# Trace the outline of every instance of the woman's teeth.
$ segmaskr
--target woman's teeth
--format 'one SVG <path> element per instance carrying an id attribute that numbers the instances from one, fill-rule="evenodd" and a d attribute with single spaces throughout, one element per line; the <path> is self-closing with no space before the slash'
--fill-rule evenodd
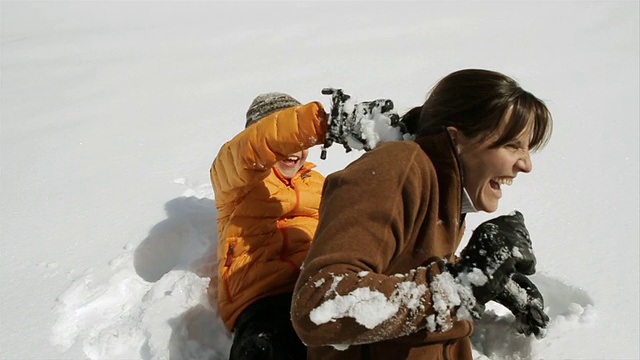
<path id="1" fill-rule="evenodd" d="M 511 178 L 502 178 L 498 179 L 498 181 L 501 185 L 505 185 L 509 186 L 512 185 L 513 181 L 513 179 Z"/>
<path id="2" fill-rule="evenodd" d="M 491 180 L 493 182 L 500 185 L 505 185 L 509 186 L 512 185 L 513 181 L 513 179 L 511 178 L 495 178 Z"/>

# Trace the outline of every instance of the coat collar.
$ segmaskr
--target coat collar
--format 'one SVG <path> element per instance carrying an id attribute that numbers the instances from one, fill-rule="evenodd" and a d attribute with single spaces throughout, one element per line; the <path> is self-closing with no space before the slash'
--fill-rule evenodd
<path id="1" fill-rule="evenodd" d="M 463 186 L 462 200 L 461 203 L 461 212 L 462 214 L 479 212 L 478 211 L 473 204 L 467 191 Z"/>

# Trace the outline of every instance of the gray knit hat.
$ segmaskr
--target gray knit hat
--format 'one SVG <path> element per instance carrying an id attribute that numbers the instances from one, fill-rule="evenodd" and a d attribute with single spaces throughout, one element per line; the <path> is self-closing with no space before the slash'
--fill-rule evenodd
<path id="1" fill-rule="evenodd" d="M 262 94 L 256 97 L 251 104 L 246 114 L 246 121 L 245 128 L 257 121 L 276 111 L 294 106 L 301 105 L 299 101 L 286 94 L 277 92 L 272 92 L 268 93 Z"/>

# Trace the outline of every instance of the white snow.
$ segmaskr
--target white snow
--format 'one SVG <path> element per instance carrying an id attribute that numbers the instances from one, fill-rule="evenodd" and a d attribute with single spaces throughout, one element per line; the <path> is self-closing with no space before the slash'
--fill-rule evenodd
<path id="1" fill-rule="evenodd" d="M 313 323 L 320 325 L 346 317 L 352 318 L 358 323 L 369 329 L 372 329 L 394 316 L 402 306 L 414 311 L 419 310 L 422 306 L 427 287 L 423 285 L 418 285 L 414 282 L 408 281 L 398 283 L 394 291 L 388 299 L 385 294 L 366 287 L 358 288 L 344 295 L 340 295 L 334 290 L 337 285 L 346 275 L 333 276 L 332 286 L 324 296 L 329 298 L 311 311 L 309 317 Z M 356 274 L 360 277 L 365 276 L 367 272 L 363 271 Z M 403 276 L 397 273 L 398 278 Z"/>
<path id="2" fill-rule="evenodd" d="M 537 260 L 538 273 L 531 277 L 543 293 L 550 324 L 544 340 L 516 335 L 512 315 L 496 303 L 488 307 L 473 336 L 475 359 L 639 359 L 639 135 L 639 5 L 638 1 L 506 2 L 379 2 L 374 8 L 358 2 L 333 3 L 303 2 L 56 2 L 1 2 L 0 234 L 0 359 L 225 359 L 232 339 L 204 297 L 215 259 L 216 215 L 208 169 L 220 146 L 243 128 L 245 111 L 255 95 L 270 91 L 286 92 L 304 102 L 318 100 L 329 106 L 329 97 L 321 94 L 324 87 L 338 87 L 359 100 L 391 98 L 400 114 L 423 102 L 428 90 L 442 76 L 464 67 L 492 68 L 510 75 L 548 104 L 555 118 L 554 135 L 548 147 L 533 156 L 533 173 L 520 175 L 505 192 L 498 213 L 468 215 L 467 234 L 483 220 L 518 209 L 525 215 Z M 320 148 L 312 149 L 310 158 L 324 174 L 339 170 L 363 153 L 332 146 L 326 160 L 319 160 Z"/>
<path id="3" fill-rule="evenodd" d="M 463 319 L 472 320 L 471 312 L 476 304 L 468 279 L 459 276 L 457 280 L 448 272 L 444 272 L 435 276 L 429 284 L 430 290 L 432 295 L 433 307 L 436 311 L 436 315 L 428 321 L 428 331 L 448 331 L 453 325 L 451 318 L 452 312 L 459 319 Z"/>
<path id="4" fill-rule="evenodd" d="M 380 107 L 374 107 L 372 111 L 366 108 L 366 102 L 357 100 L 353 97 L 345 101 L 343 107 L 343 111 L 353 117 L 352 131 L 360 136 L 363 142 L 352 136 L 347 136 L 347 142 L 350 148 L 358 150 L 373 149 L 381 142 L 399 140 L 410 140 L 416 137 L 409 134 L 403 134 L 399 127 L 390 125 L 392 121 L 390 117 L 392 114 L 399 115 L 396 109 L 392 109 L 382 114 Z"/>
<path id="5" fill-rule="evenodd" d="M 325 301 L 318 307 L 314 309 L 310 312 L 310 320 L 316 324 L 319 325 L 345 317 L 353 318 L 355 321 L 369 329 L 372 329 L 383 322 L 388 319 L 398 311 L 398 305 L 388 300 L 384 294 L 368 288 L 358 288 L 345 295 L 336 295 L 333 299 Z"/>
<path id="6" fill-rule="evenodd" d="M 471 268 L 469 272 L 465 272 L 461 273 L 459 277 L 462 284 L 467 285 L 481 286 L 485 284 L 488 280 L 487 276 L 483 273 L 481 269 L 473 267 L 475 268 Z"/>

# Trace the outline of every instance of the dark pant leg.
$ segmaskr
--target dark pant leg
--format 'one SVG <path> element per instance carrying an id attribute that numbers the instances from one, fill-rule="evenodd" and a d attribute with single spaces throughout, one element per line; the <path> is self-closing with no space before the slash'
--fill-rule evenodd
<path id="1" fill-rule="evenodd" d="M 239 317 L 236 323 L 231 351 L 230 360 L 306 360 L 306 348 L 293 329 L 290 318 L 291 294 L 283 294 L 258 300 L 245 309 Z"/>

